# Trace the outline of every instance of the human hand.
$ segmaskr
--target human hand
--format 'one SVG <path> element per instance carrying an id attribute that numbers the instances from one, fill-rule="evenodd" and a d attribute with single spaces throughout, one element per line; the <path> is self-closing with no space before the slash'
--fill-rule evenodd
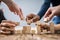
<path id="1" fill-rule="evenodd" d="M 19 16 L 22 20 L 24 18 L 23 15 L 21 8 L 12 0 L 2 0 L 8 7 L 9 8 L 11 12 L 13 12 L 18 15 L 19 15 Z"/>
<path id="2" fill-rule="evenodd" d="M 27 23 L 28 21 L 35 22 L 40 20 L 40 17 L 37 15 L 30 13 L 32 14 L 27 15 L 26 18 Z"/>
<path id="3" fill-rule="evenodd" d="M 52 18 L 52 17 L 56 16 L 60 16 L 60 4 L 59 6 L 51 7 L 48 9 L 44 16 L 44 18 L 48 18 L 49 22 Z"/>
<path id="4" fill-rule="evenodd" d="M 5 34 L 11 34 L 12 33 L 13 34 L 15 30 L 15 28 L 18 24 L 19 23 L 7 20 L 3 20 L 0 25 L 0 33 Z"/>

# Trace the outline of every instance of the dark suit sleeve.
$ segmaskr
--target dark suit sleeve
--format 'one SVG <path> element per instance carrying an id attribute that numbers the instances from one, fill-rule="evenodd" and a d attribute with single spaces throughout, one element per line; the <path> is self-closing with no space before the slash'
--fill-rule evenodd
<path id="1" fill-rule="evenodd" d="M 50 0 L 44 0 L 44 2 L 41 8 L 41 9 L 38 14 L 40 16 L 40 20 L 42 17 L 50 6 Z"/>
<path id="2" fill-rule="evenodd" d="M 6 18 L 5 18 L 2 10 L 0 8 L 0 24 L 2 20 L 6 20 Z"/>

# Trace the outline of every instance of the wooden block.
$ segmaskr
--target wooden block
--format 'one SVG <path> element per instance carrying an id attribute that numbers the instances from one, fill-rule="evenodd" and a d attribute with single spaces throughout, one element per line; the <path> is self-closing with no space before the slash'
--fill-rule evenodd
<path id="1" fill-rule="evenodd" d="M 43 34 L 45 34 L 49 32 L 45 29 L 44 31 L 43 29 Z"/>
<path id="2" fill-rule="evenodd" d="M 26 31 L 28 30 L 22 30 L 22 33 L 25 34 L 30 34 L 30 30 Z"/>
<path id="3" fill-rule="evenodd" d="M 28 20 L 27 23 L 29 25 L 33 22 L 30 20 Z"/>
<path id="4" fill-rule="evenodd" d="M 30 33 L 31 27 L 32 26 L 23 26 L 23 28 L 22 32 L 25 33 Z"/>
<path id="5" fill-rule="evenodd" d="M 22 33 L 25 34 L 27 32 L 24 30 L 22 30 Z"/>
<path id="6" fill-rule="evenodd" d="M 41 34 L 41 27 L 39 26 L 37 26 L 37 34 Z"/>
<path id="7" fill-rule="evenodd" d="M 41 24 L 40 21 L 38 21 L 34 24 L 36 25 L 40 25 Z"/>
<path id="8" fill-rule="evenodd" d="M 51 33 L 55 33 L 54 27 L 54 23 L 52 22 L 50 22 L 50 31 Z"/>
<path id="9" fill-rule="evenodd" d="M 31 30 L 31 34 L 35 34 L 35 30 Z"/>
<path id="10" fill-rule="evenodd" d="M 15 30 L 15 34 L 22 34 L 22 30 Z"/>
<path id="11" fill-rule="evenodd" d="M 28 31 L 25 31 L 25 33 L 30 34 L 31 33 L 29 29 Z"/>
<path id="12" fill-rule="evenodd" d="M 29 30 L 27 29 L 31 30 L 31 26 L 27 25 L 29 26 L 23 26 L 23 30 Z"/>
<path id="13" fill-rule="evenodd" d="M 49 22 L 48 16 L 47 18 L 44 18 L 44 22 Z"/>

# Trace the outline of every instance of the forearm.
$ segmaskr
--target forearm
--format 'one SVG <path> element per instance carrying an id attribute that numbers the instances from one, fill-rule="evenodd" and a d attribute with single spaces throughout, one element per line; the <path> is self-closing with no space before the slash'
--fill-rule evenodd
<path id="1" fill-rule="evenodd" d="M 13 0 L 0 0 L 2 1 L 9 6 L 14 3 Z"/>

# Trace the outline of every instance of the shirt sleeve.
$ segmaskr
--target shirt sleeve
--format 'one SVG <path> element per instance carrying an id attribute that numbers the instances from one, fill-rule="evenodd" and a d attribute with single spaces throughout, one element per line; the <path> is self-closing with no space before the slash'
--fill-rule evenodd
<path id="1" fill-rule="evenodd" d="M 1 3 L 1 0 L 0 1 Z"/>
<path id="2" fill-rule="evenodd" d="M 1 8 L 0 10 L 0 22 L 1 24 L 2 20 L 6 20 L 6 17 L 5 19 L 4 14 Z"/>
<path id="3" fill-rule="evenodd" d="M 40 15 L 40 20 L 42 17 L 50 6 L 50 0 L 44 0 L 44 2 L 42 6 L 41 5 L 41 9 L 38 13 L 39 17 Z"/>

